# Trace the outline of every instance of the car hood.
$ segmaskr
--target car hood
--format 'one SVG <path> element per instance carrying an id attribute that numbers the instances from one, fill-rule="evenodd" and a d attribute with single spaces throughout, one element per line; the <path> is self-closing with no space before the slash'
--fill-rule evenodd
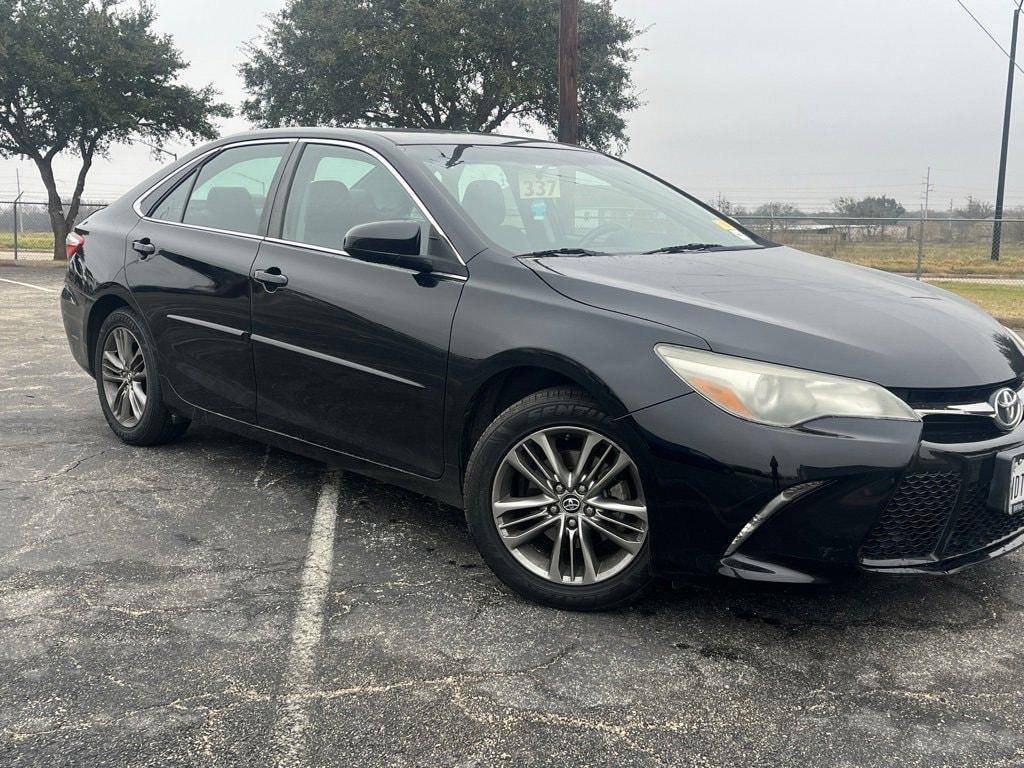
<path id="1" fill-rule="evenodd" d="M 950 293 L 918 281 L 782 247 L 764 249 L 668 254 L 530 258 L 524 260 L 552 289 L 579 302 L 659 323 L 703 338 L 712 351 L 870 381 L 892 388 L 959 388 L 1006 382 L 1024 371 L 1024 356 L 1002 326 L 974 305 Z"/>

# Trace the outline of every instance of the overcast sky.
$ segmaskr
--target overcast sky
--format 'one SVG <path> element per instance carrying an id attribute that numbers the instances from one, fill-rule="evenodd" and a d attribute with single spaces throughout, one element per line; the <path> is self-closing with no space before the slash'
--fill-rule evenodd
<path id="1" fill-rule="evenodd" d="M 886 193 L 899 198 L 909 210 L 919 208 L 926 168 L 932 166 L 933 208 L 944 208 L 971 195 L 992 201 L 994 193 L 1008 60 L 953 0 L 850 0 L 840 3 L 817 0 L 716 0 L 617 0 L 616 10 L 650 29 L 639 39 L 640 55 L 634 78 L 647 104 L 629 118 L 630 147 L 627 158 L 712 201 L 720 195 L 749 207 L 770 199 L 795 203 L 807 210 L 825 210 L 836 196 Z M 244 95 L 236 67 L 242 57 L 241 45 L 256 35 L 266 13 L 280 8 L 282 0 L 156 0 L 160 29 L 171 34 L 191 65 L 185 77 L 193 85 L 213 84 L 236 107 Z M 119 147 L 93 167 L 85 193 L 89 199 L 109 200 L 128 189 L 160 165 L 144 147 Z M 1024 206 L 1024 77 L 1018 76 L 1018 107 L 1012 127 L 1007 204 Z M 1012 0 L 963 0 L 1005 47 L 1009 47 Z M 20 168 L 23 188 L 38 194 L 42 188 L 31 162 L 0 161 L 0 199 L 9 199 L 15 187 L 15 166 Z M 70 187 L 76 167 L 68 161 L 58 167 L 58 177 Z M 243 118 L 223 122 L 225 134 L 248 127 Z"/>

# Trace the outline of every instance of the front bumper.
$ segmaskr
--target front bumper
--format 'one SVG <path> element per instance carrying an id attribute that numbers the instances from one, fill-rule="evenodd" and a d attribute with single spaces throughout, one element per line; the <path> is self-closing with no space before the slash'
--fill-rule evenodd
<path id="1" fill-rule="evenodd" d="M 1007 552 L 1024 543 L 1024 514 L 1009 516 L 989 494 L 1002 457 L 1024 450 L 1024 427 L 994 439 L 970 443 L 934 443 L 921 440 L 922 423 L 855 419 L 826 419 L 796 430 L 763 427 L 726 414 L 692 393 L 630 414 L 641 436 L 651 472 L 647 482 L 655 488 L 651 525 L 652 565 L 657 572 L 668 574 L 687 572 L 718 573 L 744 579 L 796 582 L 815 581 L 852 568 L 889 573 L 948 573 Z M 786 501 L 784 491 L 815 483 L 809 492 Z"/>

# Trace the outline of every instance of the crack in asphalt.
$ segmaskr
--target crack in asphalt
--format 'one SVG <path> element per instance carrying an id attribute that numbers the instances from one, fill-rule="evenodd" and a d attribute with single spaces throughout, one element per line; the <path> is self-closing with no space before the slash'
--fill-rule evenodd
<path id="1" fill-rule="evenodd" d="M 103 449 L 95 453 L 72 462 L 56 472 L 37 479 L 19 480 L 8 478 L 0 478 L 0 482 L 5 482 L 12 483 L 16 486 L 43 483 L 69 473 L 83 464 L 93 459 L 106 453 L 108 449 Z M 0 491 L 9 490 L 12 487 L 0 487 Z"/>

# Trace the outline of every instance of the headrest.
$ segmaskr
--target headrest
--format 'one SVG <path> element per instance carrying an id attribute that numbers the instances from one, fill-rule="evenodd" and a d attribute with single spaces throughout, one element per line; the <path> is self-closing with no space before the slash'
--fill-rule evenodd
<path id="1" fill-rule="evenodd" d="M 463 195 L 462 205 L 470 217 L 484 232 L 489 234 L 504 223 L 506 216 L 506 207 L 504 195 L 500 186 L 497 182 L 490 180 L 475 180 L 468 185 Z"/>
<path id="2" fill-rule="evenodd" d="M 232 230 L 247 232 L 254 232 L 258 226 L 256 211 L 251 194 L 244 187 L 213 187 L 208 193 L 206 207 L 210 217 L 212 226 Z"/>
<path id="3" fill-rule="evenodd" d="M 351 219 L 351 194 L 347 186 L 340 181 L 324 180 L 311 183 L 307 192 L 304 221 L 305 226 L 304 241 L 316 245 L 334 248 L 340 248 Z"/>

